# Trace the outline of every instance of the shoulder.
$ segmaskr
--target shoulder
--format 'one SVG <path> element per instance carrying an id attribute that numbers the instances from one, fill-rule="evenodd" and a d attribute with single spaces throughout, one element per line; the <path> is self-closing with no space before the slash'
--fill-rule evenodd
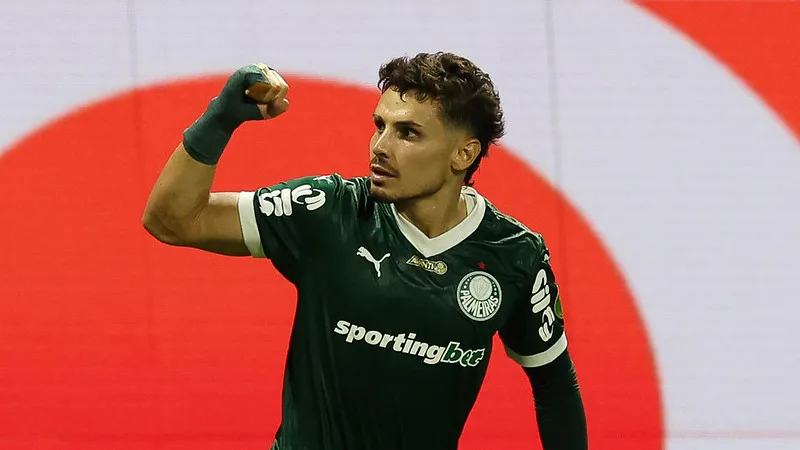
<path id="1" fill-rule="evenodd" d="M 355 177 L 347 178 L 337 173 L 333 174 L 313 177 L 317 182 L 322 183 L 330 190 L 331 190 L 339 196 L 360 202 L 369 197 L 369 179 L 366 177 Z"/>
<path id="2" fill-rule="evenodd" d="M 320 175 L 309 175 L 293 179 L 280 184 L 277 186 L 293 189 L 305 189 L 309 188 L 321 191 L 333 195 L 361 195 L 369 192 L 368 178 L 364 177 L 346 178 L 337 173 Z"/>
<path id="3" fill-rule="evenodd" d="M 272 215 L 268 212 L 289 208 L 291 204 L 302 205 L 309 211 L 362 203 L 369 194 L 368 178 L 346 178 L 337 173 L 323 175 L 310 175 L 292 179 L 267 187 L 260 188 L 254 193 L 260 208 L 267 215 Z"/>
<path id="4" fill-rule="evenodd" d="M 484 199 L 486 206 L 486 211 L 482 225 L 483 233 L 487 238 L 496 241 L 511 244 L 512 246 L 529 255 L 537 255 L 542 254 L 547 251 L 545 240 L 541 233 L 534 231 L 514 217 L 501 211 L 487 199 Z"/>

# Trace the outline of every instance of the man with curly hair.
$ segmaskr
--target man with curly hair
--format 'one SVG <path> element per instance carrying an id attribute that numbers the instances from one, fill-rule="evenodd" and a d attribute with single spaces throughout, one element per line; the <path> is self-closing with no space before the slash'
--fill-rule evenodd
<path id="1" fill-rule="evenodd" d="M 558 288 L 550 264 L 550 255 L 542 237 L 497 209 L 472 186 L 472 178 L 490 146 L 505 134 L 500 98 L 489 76 L 464 57 L 448 53 L 420 54 L 391 60 L 379 69 L 380 98 L 372 116 L 376 128 L 370 142 L 369 176 L 346 179 L 336 174 L 298 178 L 252 192 L 210 193 L 216 165 L 233 132 L 246 121 L 272 119 L 288 110 L 288 85 L 277 72 L 262 64 L 243 67 L 234 73 L 198 120 L 184 131 L 183 141 L 168 161 L 152 191 L 143 216 L 143 226 L 161 242 L 228 255 L 270 258 L 279 272 L 297 287 L 298 300 L 285 371 L 282 418 L 272 449 L 383 450 L 455 449 L 485 376 L 494 335 L 498 332 L 508 356 L 523 366 L 532 387 L 540 436 L 544 449 L 587 449 L 586 419 L 572 360 L 568 352 Z"/>

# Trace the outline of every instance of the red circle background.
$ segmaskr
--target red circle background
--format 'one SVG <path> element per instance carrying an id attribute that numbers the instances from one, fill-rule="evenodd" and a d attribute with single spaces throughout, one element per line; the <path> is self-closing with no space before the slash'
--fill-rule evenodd
<path id="1" fill-rule="evenodd" d="M 224 84 L 223 77 L 176 82 L 124 93 L 58 119 L 17 144 L 0 158 L 0 210 L 6 212 L 0 246 L 0 374 L 0 448 L 73 449 L 170 449 L 265 448 L 278 425 L 283 366 L 294 303 L 294 289 L 264 261 L 219 256 L 161 245 L 143 231 L 140 218 L 150 188 L 183 131 Z M 662 410 L 653 356 L 633 299 L 615 265 L 590 227 L 553 187 L 504 148 L 495 148 L 477 176 L 477 188 L 500 208 L 545 235 L 553 255 L 554 270 L 562 289 L 567 330 L 585 402 L 592 448 L 655 450 L 663 447 Z M 370 89 L 290 76 L 292 110 L 274 122 L 248 124 L 237 132 L 221 162 L 214 190 L 250 190 L 295 176 L 339 172 L 348 177 L 365 173 L 372 111 L 378 95 Z M 521 370 L 505 356 L 497 344 L 485 384 L 463 436 L 461 448 L 539 448 L 531 391 Z"/>

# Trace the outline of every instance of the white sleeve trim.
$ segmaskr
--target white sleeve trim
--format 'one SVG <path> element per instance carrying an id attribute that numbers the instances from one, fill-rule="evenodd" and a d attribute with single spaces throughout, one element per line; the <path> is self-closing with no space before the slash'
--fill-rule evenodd
<path id="1" fill-rule="evenodd" d="M 254 200 L 255 192 L 248 192 L 244 191 L 239 193 L 238 200 L 238 210 L 241 228 L 245 244 L 253 257 L 258 258 L 265 258 L 266 256 L 264 252 L 256 220 L 254 204 Z"/>
<path id="2" fill-rule="evenodd" d="M 507 356 L 524 367 L 539 367 L 550 363 L 566 350 L 567 346 L 567 340 L 565 332 L 551 347 L 543 352 L 532 355 L 519 355 L 506 345 L 505 348 Z"/>

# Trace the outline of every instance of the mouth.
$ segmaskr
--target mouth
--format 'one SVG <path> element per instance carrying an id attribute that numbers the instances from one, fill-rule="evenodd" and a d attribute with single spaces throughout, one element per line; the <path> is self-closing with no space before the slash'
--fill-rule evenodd
<path id="1" fill-rule="evenodd" d="M 390 178 L 394 178 L 397 176 L 395 172 L 385 167 L 378 164 L 370 164 L 370 178 L 373 182 L 377 181 L 378 182 L 384 181 Z"/>

